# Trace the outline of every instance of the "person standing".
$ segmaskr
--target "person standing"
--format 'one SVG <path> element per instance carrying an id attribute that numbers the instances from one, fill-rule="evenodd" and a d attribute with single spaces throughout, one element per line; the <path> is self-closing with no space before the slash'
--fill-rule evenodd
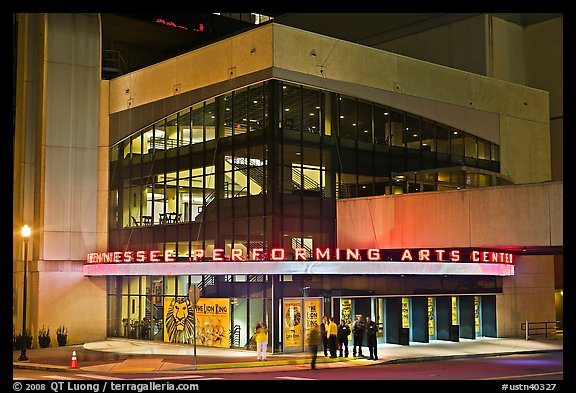
<path id="1" fill-rule="evenodd" d="M 358 347 L 358 356 L 363 356 L 362 349 L 363 337 L 365 333 L 365 325 L 361 315 L 359 314 L 355 316 L 355 321 L 354 321 L 352 330 L 353 332 L 353 356 L 355 357 L 357 352 L 355 347 Z"/>
<path id="2" fill-rule="evenodd" d="M 320 343 L 320 330 L 318 325 L 315 323 L 311 326 L 308 338 L 308 343 L 309 349 L 311 356 L 311 370 L 317 370 L 316 364 L 318 347 Z"/>
<path id="3" fill-rule="evenodd" d="M 257 361 L 266 361 L 268 337 L 268 329 L 266 324 L 264 321 L 260 321 L 256 327 L 256 335 L 255 339 L 257 348 Z"/>
<path id="4" fill-rule="evenodd" d="M 330 317 L 330 321 L 327 330 L 327 336 L 329 344 L 330 357 L 332 358 L 336 358 L 337 344 L 338 343 L 337 336 L 338 328 L 335 322 L 334 321 L 334 317 Z"/>
<path id="5" fill-rule="evenodd" d="M 369 350 L 370 355 L 369 360 L 378 360 L 377 351 L 377 336 L 378 328 L 375 322 L 371 320 L 370 316 L 366 316 L 366 324 L 367 342 Z"/>
<path id="6" fill-rule="evenodd" d="M 320 333 L 322 341 L 324 354 L 327 358 L 328 354 L 328 348 L 329 346 L 327 333 L 328 325 L 328 320 L 326 316 L 322 316 L 322 321 L 320 327 Z"/>
<path id="7" fill-rule="evenodd" d="M 343 357 L 348 357 L 349 353 L 348 344 L 348 337 L 351 331 L 349 325 L 345 323 L 345 319 L 341 319 L 338 328 L 337 335 L 339 346 L 339 357 Z"/>

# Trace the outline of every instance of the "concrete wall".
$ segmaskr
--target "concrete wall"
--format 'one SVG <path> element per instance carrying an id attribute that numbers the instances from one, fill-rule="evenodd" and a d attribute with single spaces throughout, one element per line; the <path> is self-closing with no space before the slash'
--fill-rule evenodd
<path id="1" fill-rule="evenodd" d="M 39 54 L 36 64 L 31 58 L 26 61 L 27 67 L 37 70 L 38 79 L 36 95 L 27 94 L 28 100 L 22 100 L 20 109 L 35 121 L 34 135 L 38 146 L 34 149 L 26 148 L 26 154 L 34 154 L 32 182 L 15 185 L 14 196 L 33 195 L 35 201 L 23 204 L 23 213 L 18 213 L 18 221 L 29 216 L 33 235 L 30 242 L 28 307 L 29 313 L 27 321 L 37 346 L 37 332 L 43 325 L 49 327 L 53 336 L 52 345 L 57 345 L 55 336 L 57 327 L 63 324 L 68 328 L 70 344 L 105 338 L 106 331 L 106 295 L 104 279 L 83 278 L 82 269 L 86 254 L 96 248 L 97 233 L 98 149 L 98 131 L 100 116 L 100 28 L 98 14 L 49 13 L 33 15 L 30 19 L 35 26 L 18 38 L 33 46 L 28 50 Z M 15 297 L 18 303 L 22 302 L 22 274 L 15 272 Z M 22 320 L 21 310 L 14 313 L 15 327 Z M 22 82 L 18 82 L 17 90 L 22 91 Z M 26 35 L 34 35 L 30 41 Z M 16 128 L 21 132 L 21 124 Z"/>
<path id="2" fill-rule="evenodd" d="M 325 88 L 334 80 L 398 93 L 398 101 L 402 101 L 403 95 L 429 100 L 430 105 L 437 102 L 499 114 L 499 123 L 502 172 L 512 178 L 515 183 L 530 183 L 550 180 L 550 145 L 548 93 L 543 91 L 457 70 L 331 38 L 280 25 L 274 25 L 274 67 L 324 79 L 314 85 Z M 309 55 L 313 48 L 317 56 Z M 449 118 L 444 120 L 447 124 L 452 125 Z"/>
<path id="3" fill-rule="evenodd" d="M 482 14 L 420 32 L 402 36 L 402 37 L 373 45 L 374 47 L 402 55 L 482 75 L 486 75 L 487 55 L 485 49 L 486 43 L 489 38 L 485 33 L 487 16 Z"/>
<path id="4" fill-rule="evenodd" d="M 115 113 L 227 80 L 233 89 L 233 79 L 273 66 L 275 76 L 325 89 L 336 90 L 345 83 L 349 86 L 348 94 L 355 91 L 349 87 L 353 86 L 359 91 L 372 89 L 393 94 L 391 106 L 415 108 L 415 113 L 430 117 L 431 112 L 435 120 L 473 132 L 477 125 L 482 112 L 498 115 L 498 123 L 492 132 L 500 133 L 497 141 L 501 148 L 501 162 L 502 172 L 513 179 L 515 183 L 530 183 L 551 180 L 548 92 L 538 90 L 434 64 L 277 24 L 269 24 L 194 51 L 115 79 L 110 82 L 109 113 Z M 461 116 L 465 109 L 474 109 L 470 116 Z M 458 107 L 462 110 L 447 110 L 446 106 Z"/>
<path id="5" fill-rule="evenodd" d="M 563 180 L 563 174 L 563 88 L 564 84 L 563 77 L 563 18 L 557 18 L 528 26 L 525 30 L 526 56 L 526 85 L 550 92 L 550 116 L 551 138 L 552 180 Z"/>
<path id="6" fill-rule="evenodd" d="M 337 243 L 340 248 L 411 248 L 521 246 L 563 246 L 563 182 L 548 183 L 476 189 L 383 196 L 338 200 L 337 205 Z M 519 326 L 525 321 L 555 321 L 554 289 L 554 256 L 518 256 L 515 261 L 515 276 L 503 278 L 503 295 L 497 297 L 499 336 L 523 336 Z"/>
<path id="7" fill-rule="evenodd" d="M 114 79 L 110 81 L 109 113 L 114 113 L 149 103 L 179 94 L 249 74 L 272 66 L 272 25 L 268 24 L 193 51 Z"/>

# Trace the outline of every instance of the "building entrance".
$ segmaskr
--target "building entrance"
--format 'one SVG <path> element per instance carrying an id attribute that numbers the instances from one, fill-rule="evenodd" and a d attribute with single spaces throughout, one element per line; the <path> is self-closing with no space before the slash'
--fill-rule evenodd
<path id="1" fill-rule="evenodd" d="M 319 326 L 323 315 L 323 297 L 299 297 L 295 298 L 284 298 L 282 304 L 283 336 L 282 334 L 283 352 L 287 353 L 308 351 L 308 337 L 310 330 L 314 325 Z"/>
<path id="2" fill-rule="evenodd" d="M 458 341 L 460 338 L 471 339 L 478 337 L 497 337 L 496 320 L 496 295 L 447 295 L 403 297 L 399 296 L 377 297 L 332 297 L 332 315 L 339 319 L 343 319 L 351 325 L 358 314 L 364 319 L 368 315 L 378 325 L 377 343 L 387 343 L 403 345 L 408 345 L 412 342 L 418 342 L 427 343 L 431 340 Z"/>

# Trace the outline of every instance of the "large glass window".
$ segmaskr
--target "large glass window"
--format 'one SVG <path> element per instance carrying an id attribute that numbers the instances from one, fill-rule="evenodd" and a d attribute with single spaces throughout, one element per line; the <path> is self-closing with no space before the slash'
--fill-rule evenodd
<path id="1" fill-rule="evenodd" d="M 356 139 L 357 120 L 356 119 L 356 101 L 350 97 L 340 96 L 339 99 L 339 121 L 340 137 L 343 139 Z"/>
<path id="2" fill-rule="evenodd" d="M 332 227 L 334 211 L 333 199 L 404 192 L 410 189 L 428 191 L 447 183 L 420 175 L 408 182 L 402 172 L 448 167 L 459 163 L 491 170 L 498 168 L 499 146 L 464 131 L 400 110 L 351 97 L 286 82 L 272 81 L 248 86 L 203 101 L 169 114 L 125 138 L 110 149 L 111 164 L 109 221 L 111 230 L 133 227 L 143 228 L 155 225 L 188 224 L 165 234 L 145 230 L 111 240 L 124 247 L 131 242 L 139 242 L 138 249 L 174 247 L 182 257 L 189 255 L 192 242 L 203 248 L 230 246 L 237 243 L 247 248 L 250 242 L 272 244 L 272 228 L 278 228 L 272 213 L 280 212 L 292 221 L 294 238 L 334 236 L 318 232 Z M 278 108 L 269 108 L 268 93 L 275 90 L 279 93 Z M 267 199 L 272 186 L 284 195 L 277 204 Z M 284 139 L 275 140 L 269 136 L 282 126 Z M 275 110 L 280 116 L 280 124 L 267 124 Z M 473 183 L 482 186 L 490 183 L 479 178 Z M 303 225 L 316 228 L 305 233 Z M 313 221 L 321 215 L 326 221 Z M 242 135 L 252 131 L 259 135 Z"/>
<path id="3" fill-rule="evenodd" d="M 389 133 L 392 146 L 404 147 L 404 113 L 397 111 L 391 110 L 390 113 Z"/>
<path id="4" fill-rule="evenodd" d="M 300 86 L 284 83 L 282 87 L 282 124 L 284 129 L 290 131 L 302 131 L 302 98 Z"/>
<path id="5" fill-rule="evenodd" d="M 357 124 L 359 147 L 363 147 L 369 149 L 371 148 L 372 140 L 372 107 L 371 103 L 366 102 L 362 101 L 358 101 L 357 106 Z"/>
<path id="6" fill-rule="evenodd" d="M 375 105 L 374 110 L 374 144 L 389 144 L 389 132 L 390 128 L 389 124 L 390 114 L 388 109 L 378 105 Z"/>
<path id="7" fill-rule="evenodd" d="M 320 95 L 318 90 L 313 90 L 305 88 L 303 90 L 303 132 L 318 134 L 320 133 L 321 126 L 321 116 Z"/>

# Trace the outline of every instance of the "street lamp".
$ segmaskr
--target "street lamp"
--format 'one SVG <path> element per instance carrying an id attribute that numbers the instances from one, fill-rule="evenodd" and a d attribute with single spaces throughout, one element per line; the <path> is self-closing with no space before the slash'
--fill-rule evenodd
<path id="1" fill-rule="evenodd" d="M 28 225 L 24 225 L 21 230 L 22 236 L 24 240 L 24 274 L 23 297 L 22 339 L 21 340 L 21 354 L 17 361 L 25 361 L 29 360 L 26 354 L 26 314 L 27 281 L 28 263 L 28 240 L 31 233 L 31 229 Z"/>

